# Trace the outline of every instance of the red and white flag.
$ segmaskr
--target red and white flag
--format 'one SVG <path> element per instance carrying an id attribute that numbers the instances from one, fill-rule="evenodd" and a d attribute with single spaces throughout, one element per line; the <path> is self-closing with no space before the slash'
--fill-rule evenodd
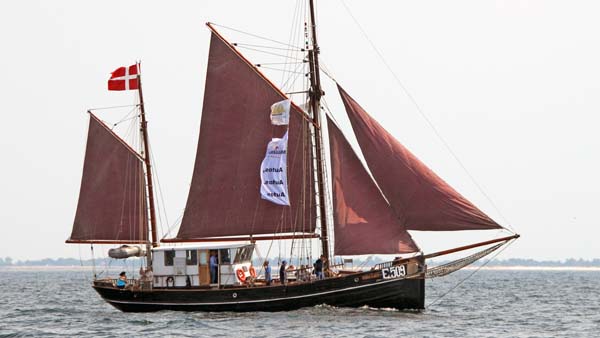
<path id="1" fill-rule="evenodd" d="M 108 90 L 112 90 L 117 91 L 127 90 L 138 89 L 138 80 L 139 68 L 137 64 L 126 67 L 121 67 L 112 72 L 109 80 L 108 81 Z"/>

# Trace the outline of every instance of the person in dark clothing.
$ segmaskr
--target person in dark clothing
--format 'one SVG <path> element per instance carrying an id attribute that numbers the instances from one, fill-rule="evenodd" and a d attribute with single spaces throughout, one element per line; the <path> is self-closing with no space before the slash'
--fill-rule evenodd
<path id="1" fill-rule="evenodd" d="M 315 262 L 314 266 L 316 278 L 320 280 L 324 279 L 323 268 L 325 260 L 325 259 L 324 255 L 321 255 L 319 259 Z"/>
<path id="2" fill-rule="evenodd" d="M 282 285 L 285 284 L 286 284 L 286 273 L 287 263 L 286 261 L 282 261 L 279 273 L 280 275 L 280 281 Z"/>

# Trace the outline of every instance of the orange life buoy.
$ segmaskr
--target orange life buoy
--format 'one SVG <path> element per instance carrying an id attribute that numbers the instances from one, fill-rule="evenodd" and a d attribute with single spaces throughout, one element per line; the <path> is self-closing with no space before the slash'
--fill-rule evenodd
<path id="1" fill-rule="evenodd" d="M 237 269 L 236 272 L 237 278 L 243 283 L 245 282 L 246 278 L 244 271 L 241 269 Z"/>
<path id="2" fill-rule="evenodd" d="M 250 266 L 249 270 L 250 274 L 253 278 L 257 278 L 255 277 L 257 276 L 255 268 L 252 266 Z"/>

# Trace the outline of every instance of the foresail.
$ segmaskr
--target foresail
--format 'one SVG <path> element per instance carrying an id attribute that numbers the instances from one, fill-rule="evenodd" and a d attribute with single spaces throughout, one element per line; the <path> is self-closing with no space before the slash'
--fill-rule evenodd
<path id="1" fill-rule="evenodd" d="M 126 144 L 90 112 L 90 120 L 84 165 L 78 204 L 71 236 L 67 241 L 74 243 L 89 242 L 138 243 L 147 241 L 147 216 L 145 198 L 145 183 L 142 162 L 137 153 Z"/>
<path id="2" fill-rule="evenodd" d="M 399 221 L 346 139 L 340 129 L 327 117 L 330 146 L 333 193 L 333 210 L 335 237 L 335 255 L 386 254 L 408 253 L 420 251 L 403 225 Z"/>
<path id="3" fill-rule="evenodd" d="M 441 231 L 496 229 L 503 228 L 481 211 L 440 178 L 390 134 L 338 85 L 339 90 L 355 134 L 369 168 L 380 188 L 401 221 L 408 230 Z"/>
<path id="4" fill-rule="evenodd" d="M 297 108 L 293 105 L 290 112 L 287 163 L 290 206 L 277 205 L 261 198 L 260 192 L 261 180 L 259 172 L 265 153 L 265 148 L 271 139 L 283 137 L 287 129 L 285 125 L 281 126 L 271 125 L 271 105 L 286 98 L 219 36 L 213 33 L 211 39 L 200 132 L 195 165 L 187 203 L 177 238 L 168 241 L 186 240 L 210 237 L 301 232 L 313 232 L 315 228 L 311 215 L 314 207 L 311 197 L 312 181 L 307 141 L 308 125 Z"/>

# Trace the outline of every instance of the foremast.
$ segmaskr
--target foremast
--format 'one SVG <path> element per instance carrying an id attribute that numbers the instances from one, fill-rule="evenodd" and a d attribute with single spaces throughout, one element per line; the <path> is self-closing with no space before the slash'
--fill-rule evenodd
<path id="1" fill-rule="evenodd" d="M 156 217 L 154 195 L 153 188 L 152 169 L 149 146 L 147 123 L 143 98 L 141 75 L 141 71 L 138 71 L 138 89 L 140 104 L 140 130 L 142 134 L 142 139 L 144 154 L 143 154 L 146 171 L 146 182 L 150 217 L 151 233 L 151 241 L 147 249 L 147 266 L 152 267 L 152 261 L 151 248 L 157 247 L 158 243 L 156 225 Z M 138 70 L 140 66 L 138 62 Z"/>
<path id="2" fill-rule="evenodd" d="M 314 10 L 314 0 L 309 1 L 310 12 L 309 23 L 311 32 L 312 44 L 312 48 L 308 50 L 310 83 L 309 96 L 309 105 L 315 127 L 315 135 L 316 165 L 317 173 L 316 177 L 318 190 L 318 203 L 320 214 L 321 232 L 322 252 L 326 259 L 325 268 L 328 269 L 330 260 L 329 253 L 329 242 L 327 220 L 328 220 L 325 196 L 325 177 L 323 165 L 324 158 L 322 148 L 323 143 L 320 114 L 320 100 L 323 94 L 321 87 L 318 56 L 319 52 L 318 42 L 317 44 L 316 26 Z"/>

